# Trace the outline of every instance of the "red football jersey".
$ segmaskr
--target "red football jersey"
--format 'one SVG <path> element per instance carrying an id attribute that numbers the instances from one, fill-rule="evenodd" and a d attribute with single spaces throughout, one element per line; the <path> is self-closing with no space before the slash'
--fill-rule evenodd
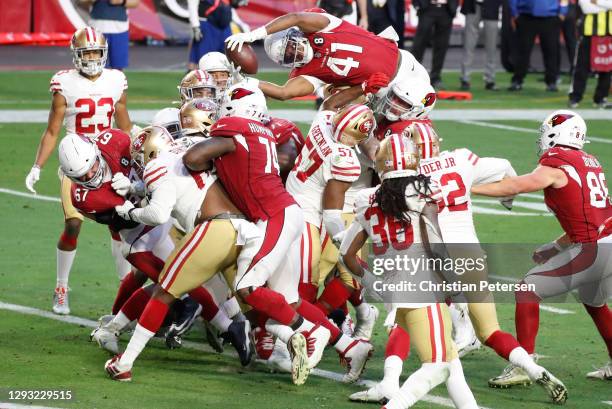
<path id="1" fill-rule="evenodd" d="M 225 154 L 215 159 L 214 163 L 219 177 L 233 202 L 251 221 L 266 220 L 283 210 L 287 207 L 296 203 L 291 195 L 285 190 L 280 177 L 276 149 L 275 138 L 271 131 L 260 122 L 240 117 L 224 117 L 215 123 L 211 129 L 210 136 L 233 138 L 236 148 L 233 152 Z"/>
<path id="2" fill-rule="evenodd" d="M 400 134 L 408 127 L 412 124 L 416 122 L 433 125 L 429 118 L 423 119 L 411 119 L 407 120 L 395 121 L 391 122 L 384 118 L 377 122 L 377 127 L 375 131 L 375 135 L 377 139 L 381 141 L 385 138 L 392 134 Z"/>
<path id="3" fill-rule="evenodd" d="M 110 129 L 97 135 L 94 139 L 102 155 L 113 175 L 119 172 L 129 177 L 131 168 L 130 143 L 130 137 L 122 131 L 117 129 Z M 83 186 L 73 183 L 71 192 L 73 205 L 81 212 L 91 214 L 99 214 L 114 210 L 115 206 L 122 205 L 126 199 L 116 193 L 113 189 L 110 180 L 105 182 L 97 189 L 89 189 Z"/>
<path id="4" fill-rule="evenodd" d="M 290 78 L 305 75 L 315 77 L 326 83 L 337 85 L 358 85 L 367 80 L 372 73 L 381 72 L 386 73 L 390 79 L 394 77 L 398 66 L 399 50 L 396 43 L 378 36 L 357 26 L 342 20 L 340 24 L 332 30 L 305 34 L 313 50 L 313 58 L 308 64 L 293 69 L 290 74 Z"/>
<path id="5" fill-rule="evenodd" d="M 562 169 L 568 177 L 568 184 L 561 188 L 545 188 L 544 193 L 545 203 L 555 214 L 565 232 L 569 235 L 573 242 L 593 242 L 597 240 L 599 235 L 598 229 L 608 218 L 612 217 L 612 203 L 609 196 L 604 173 L 597 158 L 581 150 L 562 147 L 555 147 L 550 149 L 539 159 L 541 165 Z"/>

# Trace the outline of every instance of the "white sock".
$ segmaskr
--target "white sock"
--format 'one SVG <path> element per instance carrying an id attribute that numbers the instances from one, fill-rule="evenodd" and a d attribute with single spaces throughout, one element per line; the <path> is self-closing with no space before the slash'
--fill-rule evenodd
<path id="1" fill-rule="evenodd" d="M 384 374 L 383 379 L 381 382 L 393 390 L 399 390 L 399 382 L 403 367 L 403 361 L 399 356 L 395 355 L 391 355 L 385 359 L 384 364 Z"/>
<path id="2" fill-rule="evenodd" d="M 221 307 L 224 309 L 228 317 L 232 318 L 241 312 L 240 306 L 236 298 L 237 297 L 232 297 L 222 303 Z"/>
<path id="3" fill-rule="evenodd" d="M 265 325 L 266 331 L 267 331 L 285 343 L 287 343 L 293 334 L 294 332 L 292 328 L 286 325 L 281 324 L 274 320 L 268 319 Z"/>
<path id="4" fill-rule="evenodd" d="M 424 363 L 421 367 L 408 378 L 401 387 L 399 392 L 395 394 L 389 402 L 385 405 L 387 409 L 405 409 L 412 406 L 431 390 L 448 378 L 449 374 L 449 363 Z"/>
<path id="5" fill-rule="evenodd" d="M 105 328 L 113 332 L 121 332 L 121 330 L 131 322 L 127 316 L 121 311 L 120 310 L 110 322 L 106 324 Z"/>
<path id="6" fill-rule="evenodd" d="M 57 276 L 56 287 L 62 287 L 67 288 L 70 273 L 76 253 L 76 249 L 71 251 L 64 251 L 57 248 L 57 259 L 56 272 Z"/>
<path id="7" fill-rule="evenodd" d="M 457 409 L 478 409 L 478 406 L 474 397 L 465 379 L 461 363 L 458 357 L 450 362 L 450 375 L 446 381 L 446 385 L 449 395 Z"/>
<path id="8" fill-rule="evenodd" d="M 137 324 L 133 334 L 129 342 L 125 351 L 121 357 L 119 364 L 131 368 L 135 360 L 140 354 L 148 342 L 155 334 L 143 327 L 139 324 Z"/>
<path id="9" fill-rule="evenodd" d="M 544 370 L 544 368 L 536 364 L 532 357 L 529 355 L 525 349 L 521 347 L 516 347 L 518 348 L 513 349 L 509 355 L 509 361 L 513 364 L 523 369 L 532 380 L 539 378 Z"/>
<path id="10" fill-rule="evenodd" d="M 357 319 L 364 318 L 368 316 L 371 312 L 371 310 L 370 306 L 367 302 L 363 301 L 361 304 L 355 307 Z"/>
<path id="11" fill-rule="evenodd" d="M 126 260 L 121 251 L 122 243 L 121 241 L 118 241 L 111 238 L 111 251 L 114 259 L 116 270 L 119 280 L 123 280 L 123 278 L 132 270 L 132 265 Z"/>
<path id="12" fill-rule="evenodd" d="M 221 332 L 219 333 L 224 333 L 228 331 L 229 326 L 231 325 L 232 321 L 225 313 L 224 309 L 220 308 L 217 313 L 209 323 Z"/>
<path id="13" fill-rule="evenodd" d="M 344 352 L 349 345 L 354 341 L 354 339 L 346 335 L 341 333 L 340 337 L 334 346 L 335 349 L 340 353 Z"/>
<path id="14" fill-rule="evenodd" d="M 313 323 L 303 318 L 303 322 L 302 323 L 294 332 L 306 332 L 312 330 L 315 326 Z"/>

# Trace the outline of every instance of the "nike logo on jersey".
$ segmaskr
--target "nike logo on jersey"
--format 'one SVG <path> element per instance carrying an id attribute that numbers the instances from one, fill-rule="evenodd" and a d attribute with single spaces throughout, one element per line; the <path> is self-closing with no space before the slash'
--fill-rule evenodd
<path id="1" fill-rule="evenodd" d="M 227 126 L 226 124 L 218 124 L 216 127 L 217 129 L 220 128 Z"/>

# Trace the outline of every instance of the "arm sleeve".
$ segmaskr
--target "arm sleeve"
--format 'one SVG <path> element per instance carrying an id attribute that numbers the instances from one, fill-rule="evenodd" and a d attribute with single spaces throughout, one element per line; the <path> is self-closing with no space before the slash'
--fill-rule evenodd
<path id="1" fill-rule="evenodd" d="M 329 20 L 329 24 L 324 28 L 323 29 L 318 31 L 319 32 L 327 32 L 332 30 L 336 28 L 341 25 L 343 21 L 339 18 L 328 13 L 320 13 L 326 16 Z"/>
<path id="2" fill-rule="evenodd" d="M 322 213 L 322 218 L 324 226 L 330 237 L 333 239 L 340 233 L 344 231 L 344 222 L 341 217 L 342 213 L 342 209 L 324 209 Z"/>
<path id="3" fill-rule="evenodd" d="M 313 76 L 307 75 L 301 75 L 302 77 L 312 85 L 314 89 L 314 93 L 315 93 L 322 87 L 326 85 L 326 83 L 319 79 Z"/>
<path id="4" fill-rule="evenodd" d="M 137 208 L 130 212 L 131 219 L 147 225 L 154 226 L 162 224 L 169 220 L 175 203 L 176 203 L 176 189 L 169 179 L 157 185 L 155 189 L 151 194 L 151 198 L 146 206 L 142 208 Z"/>
<path id="5" fill-rule="evenodd" d="M 200 27 L 200 24 L 198 12 L 199 0 L 188 0 L 188 6 L 189 18 L 190 26 L 193 27 Z"/>
<path id="6" fill-rule="evenodd" d="M 480 158 L 475 167 L 474 171 L 475 176 L 474 181 L 474 185 L 497 182 L 508 176 L 512 177 L 518 175 L 508 160 L 499 158 Z"/>
<path id="7" fill-rule="evenodd" d="M 345 255 L 357 234 L 364 230 L 360 223 L 356 220 L 354 220 L 349 227 L 346 232 L 339 250 L 341 255 Z"/>

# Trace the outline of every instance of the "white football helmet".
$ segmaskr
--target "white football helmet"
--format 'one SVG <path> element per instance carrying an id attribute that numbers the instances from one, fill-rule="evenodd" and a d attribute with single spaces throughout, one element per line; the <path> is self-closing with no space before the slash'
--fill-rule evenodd
<path id="1" fill-rule="evenodd" d="M 165 128 L 169 132 L 173 139 L 181 138 L 180 113 L 180 109 L 171 107 L 173 108 L 165 108 L 156 113 L 152 121 L 151 125 Z"/>
<path id="2" fill-rule="evenodd" d="M 220 113 L 219 117 L 236 116 L 262 121 L 267 117 L 267 105 L 265 96 L 258 86 L 258 82 L 246 79 L 234 85 L 228 90 L 228 94 L 225 99 L 221 107 Z"/>
<path id="3" fill-rule="evenodd" d="M 106 64 L 108 52 L 108 47 L 106 39 L 102 33 L 90 27 L 85 27 L 78 30 L 73 34 L 70 45 L 73 56 L 73 63 L 79 71 L 89 76 L 94 76 L 100 74 L 104 68 Z M 101 55 L 97 58 L 93 58 L 89 55 L 91 51 L 99 51 Z"/>
<path id="4" fill-rule="evenodd" d="M 390 121 L 395 121 L 413 119 L 419 119 L 427 117 L 434 107 L 436 100 L 435 90 L 428 81 L 415 80 L 414 79 L 407 81 L 398 81 L 390 86 L 385 96 L 381 98 L 376 107 L 376 113 L 382 115 Z"/>
<path id="5" fill-rule="evenodd" d="M 72 181 L 89 189 L 96 189 L 100 187 L 104 181 L 105 177 L 109 171 L 108 165 L 102 156 L 98 147 L 93 141 L 88 138 L 72 133 L 65 136 L 60 143 L 58 148 L 60 167 L 63 173 L 71 179 Z"/>
<path id="6" fill-rule="evenodd" d="M 314 52 L 308 40 L 299 29 L 293 27 L 267 36 L 264 41 L 264 48 L 266 53 L 270 59 L 280 65 L 292 68 L 302 66 L 308 63 L 312 60 Z"/>
<path id="7" fill-rule="evenodd" d="M 230 68 L 230 62 L 224 54 L 219 52 L 213 51 L 214 52 L 209 52 L 203 55 L 199 61 L 199 69 L 204 71 L 211 75 L 215 81 L 219 92 L 225 91 L 231 84 L 232 71 Z"/>
<path id="8" fill-rule="evenodd" d="M 541 155 L 554 146 L 561 145 L 578 149 L 582 149 L 585 143 L 587 143 L 586 138 L 587 127 L 585 122 L 581 116 L 574 112 L 569 110 L 557 110 L 549 115 L 540 126 L 540 135 L 537 142 L 538 146 L 539 155 Z"/>

